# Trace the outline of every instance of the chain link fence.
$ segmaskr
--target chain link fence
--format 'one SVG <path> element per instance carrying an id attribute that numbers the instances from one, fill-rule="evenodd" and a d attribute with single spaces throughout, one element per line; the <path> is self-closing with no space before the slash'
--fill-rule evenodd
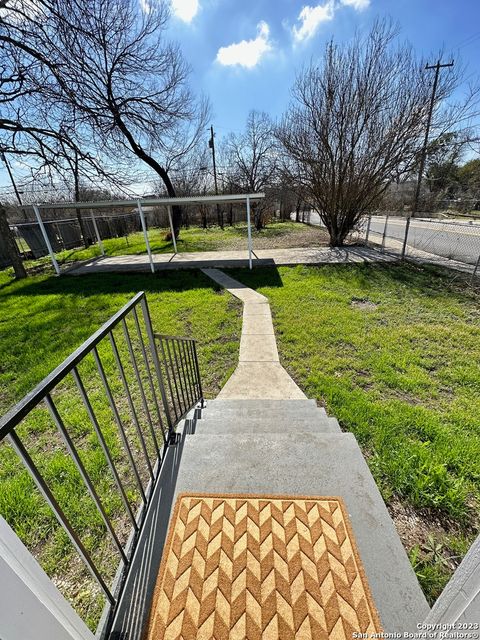
<path id="1" fill-rule="evenodd" d="M 424 218 L 403 218 L 396 216 L 370 216 L 364 224 L 363 240 L 380 246 L 385 250 L 391 250 L 401 253 L 407 257 L 424 258 L 436 257 L 473 266 L 477 265 L 480 258 L 480 224 L 471 222 L 459 221 L 447 221 Z"/>
<path id="2" fill-rule="evenodd" d="M 426 218 L 408 218 L 394 214 L 365 216 L 347 238 L 347 244 L 359 244 L 366 243 L 382 250 L 396 253 L 400 256 L 409 257 L 437 263 L 464 265 L 466 271 L 480 270 L 480 223 L 475 221 L 457 220 L 441 220 Z M 318 214 L 313 210 L 304 215 L 304 223 L 325 228 Z"/>

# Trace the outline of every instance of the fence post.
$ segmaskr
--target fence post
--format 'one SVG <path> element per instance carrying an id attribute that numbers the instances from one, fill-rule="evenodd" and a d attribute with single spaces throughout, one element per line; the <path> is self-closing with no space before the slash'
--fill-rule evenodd
<path id="1" fill-rule="evenodd" d="M 372 216 L 370 214 L 368 217 L 367 226 L 366 230 L 365 243 L 368 243 L 368 241 L 370 230 Z"/>
<path id="2" fill-rule="evenodd" d="M 246 199 L 247 213 L 247 221 L 248 243 L 249 266 L 250 271 L 252 268 L 252 246 L 251 223 L 250 201 L 250 197 L 248 195 Z"/>
<path id="3" fill-rule="evenodd" d="M 105 254 L 104 247 L 101 239 L 96 221 L 94 216 L 93 209 L 90 210 L 91 216 L 91 217 L 94 229 L 101 252 L 102 256 L 106 255 Z"/>
<path id="4" fill-rule="evenodd" d="M 143 209 L 139 199 L 137 202 L 137 207 L 139 214 L 145 241 L 148 255 L 150 264 L 151 272 L 154 273 L 155 271 L 154 264 L 151 252 L 145 220 Z"/>
<path id="5" fill-rule="evenodd" d="M 471 281 L 471 285 L 473 286 L 474 280 L 475 277 L 479 266 L 480 266 L 480 254 L 476 262 L 472 275 Z"/>
<path id="6" fill-rule="evenodd" d="M 405 258 L 408 236 L 410 225 L 411 220 L 411 216 L 409 214 L 406 221 L 405 234 L 403 243 L 401 256 L 402 260 Z"/>
<path id="7" fill-rule="evenodd" d="M 389 216 L 388 213 L 385 218 L 385 225 L 382 239 L 382 243 L 381 248 L 383 252 L 385 248 L 385 242 L 386 238 L 387 228 Z"/>
<path id="8" fill-rule="evenodd" d="M 34 212 L 41 231 L 43 237 L 53 265 L 57 275 L 60 275 L 60 269 L 54 253 L 49 239 L 37 205 L 33 205 Z"/>
<path id="9" fill-rule="evenodd" d="M 177 247 L 174 228 L 173 224 L 172 211 L 172 207 L 168 204 L 167 209 L 168 215 L 170 228 L 172 237 L 172 240 L 174 248 L 174 253 L 177 254 Z"/>

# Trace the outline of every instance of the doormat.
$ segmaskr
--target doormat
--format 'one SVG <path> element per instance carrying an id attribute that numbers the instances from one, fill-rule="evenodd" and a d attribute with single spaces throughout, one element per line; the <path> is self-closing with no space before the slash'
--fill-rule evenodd
<path id="1" fill-rule="evenodd" d="M 256 639 L 352 640 L 352 633 L 380 633 L 382 629 L 359 556 L 354 537 L 342 499 L 337 497 L 320 497 L 183 494 L 178 497 L 172 518 L 155 589 L 146 636 L 147 640 Z"/>

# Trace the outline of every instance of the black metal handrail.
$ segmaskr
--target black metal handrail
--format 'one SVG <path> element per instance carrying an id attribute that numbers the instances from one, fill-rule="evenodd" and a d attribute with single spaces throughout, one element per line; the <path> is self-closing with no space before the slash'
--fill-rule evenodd
<path id="1" fill-rule="evenodd" d="M 110 620 L 119 600 L 128 570 L 168 444 L 173 442 L 176 425 L 203 397 L 196 349 L 194 340 L 154 335 L 145 293 L 141 292 L 136 295 L 14 407 L 0 419 L 0 442 L 4 439 L 8 440 L 27 469 L 37 488 L 50 507 L 89 571 L 101 588 L 110 606 Z M 17 428 L 39 404 L 44 404 L 102 520 L 120 559 L 120 577 L 112 589 L 96 564 L 29 452 L 18 432 Z M 69 402 L 79 401 L 85 412 L 104 456 L 133 532 L 127 544 L 122 545 L 97 489 L 86 468 L 78 449 L 53 396 L 59 385 L 64 383 L 68 375 L 73 378 L 75 392 Z M 95 407 L 78 366 L 90 354 L 92 355 L 101 390 L 117 430 L 118 437 L 140 499 L 140 508 L 132 503 L 96 413 Z M 123 407 L 118 406 L 111 380 L 113 368 L 122 392 Z M 101 344 L 110 350 L 110 373 L 106 371 L 104 359 L 99 348 Z M 135 452 L 126 427 L 125 414 L 138 446 Z M 160 358 L 157 348 L 156 339 L 160 348 Z"/>
<path id="2" fill-rule="evenodd" d="M 170 423 L 175 423 L 181 420 L 199 403 L 203 404 L 203 395 L 195 340 L 176 336 L 165 335 L 156 333 L 155 337 L 159 348 L 159 356 L 161 371 L 167 381 L 166 396 L 166 405 Z"/>

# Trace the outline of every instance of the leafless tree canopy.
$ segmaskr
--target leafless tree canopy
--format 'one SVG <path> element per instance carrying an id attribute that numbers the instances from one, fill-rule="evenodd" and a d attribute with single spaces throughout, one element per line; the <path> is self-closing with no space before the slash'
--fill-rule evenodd
<path id="1" fill-rule="evenodd" d="M 277 144 L 274 133 L 274 126 L 268 114 L 252 110 L 248 116 L 245 131 L 240 134 L 232 134 L 225 140 L 224 153 L 230 168 L 231 173 L 234 177 L 234 181 L 242 189 L 251 193 L 261 191 L 267 187 L 272 186 L 276 179 L 278 167 Z M 255 226 L 259 229 L 263 227 L 262 216 L 264 205 L 255 205 Z"/>
<path id="2" fill-rule="evenodd" d="M 9 119 L 0 122 L 0 128 L 6 131 L 10 125 L 16 133 L 30 138 L 37 133 L 29 129 L 30 121 L 41 123 L 39 135 L 40 143 L 60 137 L 85 153 L 85 146 L 89 146 L 100 156 L 99 150 L 120 161 L 128 154 L 132 154 L 151 167 L 161 178 L 169 195 L 175 197 L 175 188 L 168 172 L 197 144 L 206 124 L 208 103 L 193 96 L 189 86 L 189 68 L 177 46 L 166 41 L 165 30 L 169 15 L 169 3 L 165 0 L 140 3 L 136 0 L 13 0 L 2 0 L 0 42 L 3 53 L 2 83 L 12 94 Z"/>
<path id="3" fill-rule="evenodd" d="M 364 214 L 369 211 L 393 179 L 409 172 L 414 165 L 424 132 L 431 90 L 432 76 L 427 74 L 409 46 L 395 44 L 396 31 L 389 22 L 377 22 L 366 37 L 357 36 L 349 46 L 340 46 L 331 41 L 327 46 L 320 64 L 312 63 L 298 75 L 293 92 L 293 101 L 276 132 L 283 151 L 284 172 L 318 211 L 329 232 L 332 246 L 342 245 L 349 232 Z M 458 81 L 458 75 L 454 72 L 441 76 L 437 94 L 437 106 L 451 94 Z M 437 130 L 448 125 L 437 112 Z M 455 114 L 450 111 L 449 119 Z"/>

